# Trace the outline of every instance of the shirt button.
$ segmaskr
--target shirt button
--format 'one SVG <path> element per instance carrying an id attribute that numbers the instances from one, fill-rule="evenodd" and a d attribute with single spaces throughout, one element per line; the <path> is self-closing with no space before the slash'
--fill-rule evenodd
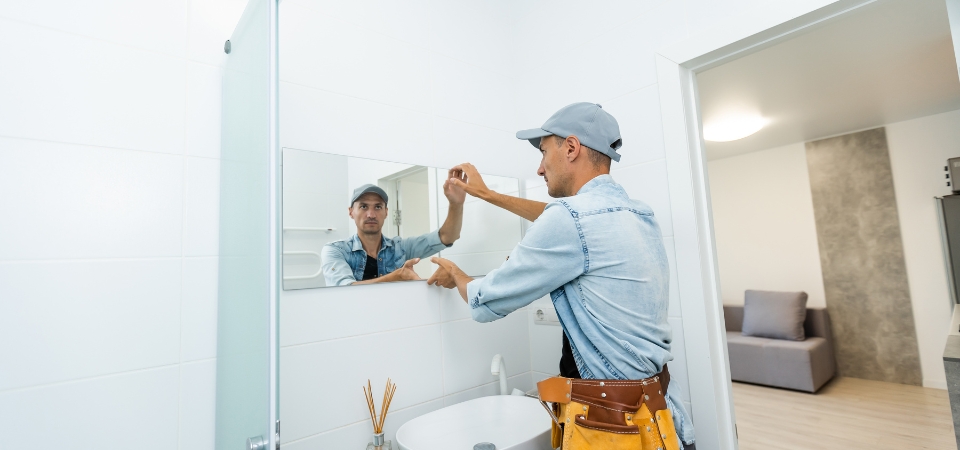
<path id="1" fill-rule="evenodd" d="M 382 258 L 379 258 L 379 261 L 382 261 Z"/>

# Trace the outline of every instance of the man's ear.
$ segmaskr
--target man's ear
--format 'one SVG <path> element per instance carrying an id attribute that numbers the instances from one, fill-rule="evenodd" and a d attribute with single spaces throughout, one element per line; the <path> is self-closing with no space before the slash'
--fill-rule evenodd
<path id="1" fill-rule="evenodd" d="M 348 207 L 348 217 L 353 218 L 352 209 L 352 207 Z"/>
<path id="2" fill-rule="evenodd" d="M 569 162 L 573 162 L 580 156 L 582 152 L 582 148 L 581 144 L 579 140 L 576 136 L 572 135 L 564 141 L 562 150 L 564 151 Z"/>

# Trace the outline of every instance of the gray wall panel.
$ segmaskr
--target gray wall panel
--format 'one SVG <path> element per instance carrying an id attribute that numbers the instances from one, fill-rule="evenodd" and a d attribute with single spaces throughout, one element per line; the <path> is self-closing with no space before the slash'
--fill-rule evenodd
<path id="1" fill-rule="evenodd" d="M 916 385 L 922 384 L 919 356 L 885 129 L 879 128 L 807 143 L 806 149 L 826 299 L 833 321 L 839 372 L 843 376 Z"/>

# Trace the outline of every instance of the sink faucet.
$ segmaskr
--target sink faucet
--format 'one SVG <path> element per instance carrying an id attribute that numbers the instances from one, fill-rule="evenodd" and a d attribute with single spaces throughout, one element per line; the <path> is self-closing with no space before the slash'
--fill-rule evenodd
<path id="1" fill-rule="evenodd" d="M 506 369 L 504 360 L 500 354 L 496 354 L 492 359 L 491 368 L 491 375 L 499 375 L 500 395 L 509 395 L 507 388 L 507 382 Z"/>

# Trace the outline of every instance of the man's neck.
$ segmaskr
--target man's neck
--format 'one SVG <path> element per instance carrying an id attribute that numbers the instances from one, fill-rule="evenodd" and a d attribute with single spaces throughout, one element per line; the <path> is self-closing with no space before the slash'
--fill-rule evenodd
<path id="1" fill-rule="evenodd" d="M 591 171 L 579 175 L 574 177 L 574 182 L 571 187 L 572 193 L 571 191 L 569 196 L 576 195 L 582 188 L 586 184 L 595 178 L 602 175 L 609 175 L 609 171 Z"/>
<path id="2" fill-rule="evenodd" d="M 370 256 L 376 258 L 378 257 L 378 253 L 382 242 L 382 232 L 374 235 L 358 233 L 358 237 L 360 240 L 363 248 L 369 257 Z"/>

